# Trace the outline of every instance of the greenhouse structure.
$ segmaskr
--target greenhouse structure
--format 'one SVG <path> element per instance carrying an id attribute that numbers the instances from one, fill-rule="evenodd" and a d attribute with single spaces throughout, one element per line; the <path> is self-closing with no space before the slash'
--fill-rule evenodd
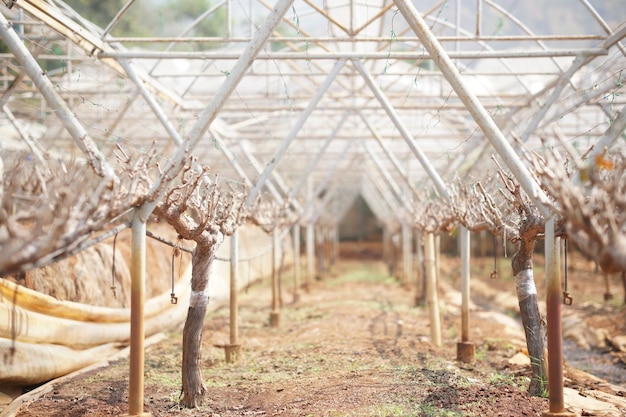
<path id="1" fill-rule="evenodd" d="M 318 244 L 329 244 L 328 259 L 341 240 L 381 239 L 387 258 L 392 250 L 406 282 L 418 274 L 416 261 L 429 261 L 435 234 L 453 232 L 460 246 L 464 325 L 458 358 L 473 361 L 474 347 L 467 337 L 470 233 L 488 231 L 522 250 L 526 241 L 539 239 L 545 244 L 546 288 L 547 350 L 549 406 L 545 416 L 570 416 L 563 398 L 561 344 L 562 275 L 562 243 L 568 241 L 607 272 L 626 271 L 626 93 L 626 8 L 619 1 L 589 0 L 521 2 L 498 0 L 407 1 L 403 0 L 213 0 L 202 1 L 130 0 L 107 2 L 46 0 L 5 0 L 0 7 L 0 105 L 0 258 L 2 350 L 19 352 L 20 344 L 56 344 L 45 335 L 36 342 L 37 322 L 30 318 L 32 337 L 13 328 L 16 306 L 44 315 L 63 307 L 54 300 L 16 302 L 20 274 L 55 264 L 127 229 L 132 230 L 128 320 L 130 355 L 128 416 L 150 415 L 143 410 L 144 334 L 157 326 L 149 320 L 190 321 L 194 308 L 204 318 L 209 289 L 195 268 L 205 262 L 206 278 L 216 251 L 226 237 L 231 276 L 236 282 L 238 250 L 244 252 L 243 224 L 259 225 L 275 247 L 286 238 L 297 278 L 305 286 L 320 270 Z M 193 250 L 192 288 L 164 301 L 180 309 L 152 314 L 146 291 L 146 263 L 153 263 L 146 251 L 147 225 L 155 222 L 172 225 L 170 243 Z M 536 291 L 521 280 L 533 278 L 523 263 L 513 267 L 520 305 L 529 297 L 536 303 Z M 30 379 L 19 375 L 33 368 L 12 365 L 21 385 L 38 384 L 76 369 Z M 81 315 L 104 316 L 112 306 L 93 306 Z M 524 234 L 537 217 L 541 224 L 531 237 Z M 278 326 L 277 302 L 274 298 L 271 320 Z M 185 393 L 185 405 L 195 406 L 193 394 Z M 432 328 L 437 327 L 437 311 L 431 311 Z M 0 387 L 12 381 L 0 375 Z M 441 336 L 431 332 L 434 345 Z"/>

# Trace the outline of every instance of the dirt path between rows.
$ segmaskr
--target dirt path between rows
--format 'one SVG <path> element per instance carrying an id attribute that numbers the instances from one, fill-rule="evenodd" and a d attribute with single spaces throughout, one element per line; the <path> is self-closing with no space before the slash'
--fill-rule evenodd
<path id="1" fill-rule="evenodd" d="M 323 281 L 317 281 L 308 293 L 303 292 L 297 302 L 292 302 L 290 272 L 283 275 L 283 304 L 279 328 L 269 328 L 270 292 L 268 279 L 248 287 L 240 296 L 240 335 L 243 347 L 243 358 L 240 364 L 225 364 L 223 346 L 228 343 L 228 307 L 225 303 L 214 304 L 205 322 L 203 370 L 208 392 L 204 406 L 194 410 L 180 409 L 177 402 L 180 395 L 181 331 L 174 331 L 146 350 L 145 410 L 155 417 L 204 416 L 421 416 L 538 416 L 549 407 L 546 398 L 529 398 L 525 392 L 528 385 L 529 366 L 514 366 L 508 362 L 523 348 L 523 341 L 506 314 L 495 315 L 478 307 L 472 314 L 472 338 L 477 343 L 476 363 L 466 365 L 456 361 L 456 345 L 460 330 L 460 319 L 452 295 L 442 294 L 444 305 L 442 312 L 443 347 L 437 348 L 430 345 L 428 308 L 414 306 L 414 289 L 404 288 L 386 274 L 386 268 L 378 261 L 342 260 Z M 82 374 L 50 389 L 48 393 L 22 407 L 17 417 L 62 416 L 66 417 L 119 415 L 127 412 L 128 359 L 120 359 L 108 367 Z M 581 392 L 592 383 L 596 387 L 610 385 L 590 379 L 583 372 L 575 379 L 572 372 L 568 383 Z M 604 416 L 620 415 L 595 412 L 584 415 Z"/>

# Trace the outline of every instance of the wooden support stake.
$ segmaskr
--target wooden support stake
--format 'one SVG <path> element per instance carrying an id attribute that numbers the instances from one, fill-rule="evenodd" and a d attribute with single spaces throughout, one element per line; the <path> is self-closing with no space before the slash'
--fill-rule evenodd
<path id="1" fill-rule="evenodd" d="M 131 319 L 129 373 L 129 403 L 128 414 L 123 415 L 127 417 L 146 417 L 152 414 L 144 412 L 144 350 L 145 328 L 144 316 L 145 298 L 145 275 L 146 253 L 146 223 L 141 219 L 137 211 L 132 219 L 131 268 Z"/>
<path id="2" fill-rule="evenodd" d="M 441 330 L 439 311 L 439 305 L 437 287 L 437 275 L 435 261 L 435 241 L 433 233 L 425 233 L 425 256 L 426 268 L 427 290 L 427 302 L 429 307 L 431 343 L 438 347 L 442 345 Z"/>
<path id="3" fill-rule="evenodd" d="M 461 292 L 462 296 L 461 317 L 461 341 L 457 343 L 457 360 L 467 363 L 473 362 L 475 358 L 475 347 L 474 343 L 470 342 L 470 319 L 469 314 L 470 292 L 470 234 L 467 228 L 461 226 L 459 235 L 461 256 Z"/>
<path id="4" fill-rule="evenodd" d="M 270 327 L 279 327 L 280 317 L 280 305 L 279 300 L 280 300 L 278 276 L 279 268 L 280 267 L 278 254 L 279 240 L 277 228 L 272 231 L 272 309 L 270 315 Z"/>
<path id="5" fill-rule="evenodd" d="M 230 344 L 225 347 L 225 359 L 227 363 L 238 363 L 241 358 L 241 345 L 239 344 L 238 331 L 238 286 L 237 282 L 238 274 L 238 232 L 236 231 L 230 236 L 230 319 Z"/>
<path id="6" fill-rule="evenodd" d="M 299 294 L 301 279 L 301 269 L 300 246 L 300 225 L 296 223 L 293 227 L 294 256 L 294 286 L 293 301 L 298 302 L 300 298 L 300 292 Z"/>
<path id="7" fill-rule="evenodd" d="M 548 355 L 548 377 L 549 399 L 549 410 L 543 412 L 542 417 L 574 417 L 575 413 L 567 412 L 564 405 L 563 370 L 562 337 L 561 306 L 562 299 L 559 248 L 558 239 L 555 235 L 555 220 L 552 218 L 545 223 L 545 249 L 546 271 L 546 285 L 547 289 L 546 304 Z"/>

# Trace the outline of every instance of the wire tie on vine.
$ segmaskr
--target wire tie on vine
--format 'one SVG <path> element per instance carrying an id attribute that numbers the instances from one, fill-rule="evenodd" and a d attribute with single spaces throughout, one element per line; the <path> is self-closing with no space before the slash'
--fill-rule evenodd
<path id="1" fill-rule="evenodd" d="M 117 298 L 116 289 L 115 277 L 116 273 L 115 263 L 116 251 L 116 241 L 118 234 L 117 232 L 114 237 L 113 244 L 112 266 L 111 270 L 112 272 L 112 284 L 110 288 L 113 292 L 114 299 L 115 298 Z"/>
<path id="2" fill-rule="evenodd" d="M 498 278 L 497 261 L 497 235 L 494 234 L 494 269 L 492 273 L 490 275 L 490 279 L 496 279 Z"/>
<path id="3" fill-rule="evenodd" d="M 568 242 L 566 238 L 564 241 L 564 283 L 563 298 L 562 303 L 565 305 L 572 305 L 573 300 L 568 291 Z"/>
<path id="4" fill-rule="evenodd" d="M 178 298 L 175 293 L 175 258 L 180 256 L 181 252 L 179 246 L 180 240 L 183 238 L 179 236 L 179 238 L 176 244 L 173 249 L 171 261 L 171 287 L 172 285 L 171 294 L 171 304 L 177 304 Z"/>

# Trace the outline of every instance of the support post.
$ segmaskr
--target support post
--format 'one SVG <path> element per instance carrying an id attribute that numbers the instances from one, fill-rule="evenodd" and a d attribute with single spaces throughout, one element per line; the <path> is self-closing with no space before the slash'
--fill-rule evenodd
<path id="1" fill-rule="evenodd" d="M 334 265 L 336 264 L 340 257 L 340 243 L 339 226 L 337 223 L 334 227 L 333 232 L 333 246 L 332 259 L 331 263 Z"/>
<path id="2" fill-rule="evenodd" d="M 429 308 L 431 343 L 438 347 L 442 345 L 441 334 L 441 329 L 439 311 L 439 305 L 437 289 L 437 285 L 435 259 L 435 241 L 433 233 L 425 233 L 425 257 L 426 267 L 427 289 L 427 301 Z"/>
<path id="3" fill-rule="evenodd" d="M 549 400 L 549 410 L 542 412 L 543 417 L 573 417 L 576 415 L 565 410 L 564 401 L 563 376 L 562 333 L 561 310 L 561 282 L 559 240 L 555 235 L 555 222 L 554 217 L 545 222 L 545 250 L 546 272 L 546 306 L 548 357 L 548 378 Z"/>
<path id="4" fill-rule="evenodd" d="M 417 307 L 421 306 L 425 304 L 426 292 L 425 290 L 426 286 L 426 279 L 424 259 L 423 241 L 424 233 L 416 230 L 415 233 L 415 237 L 416 281 L 416 287 L 414 305 Z"/>
<path id="5" fill-rule="evenodd" d="M 241 346 L 238 339 L 238 286 L 237 282 L 238 274 L 238 232 L 236 231 L 230 236 L 230 344 L 225 347 L 225 359 L 227 363 L 238 363 L 241 358 Z"/>
<path id="6" fill-rule="evenodd" d="M 144 352 L 145 330 L 144 314 L 145 300 L 145 275 L 146 253 L 146 222 L 140 218 L 139 212 L 135 212 L 132 222 L 131 265 L 131 278 L 130 347 L 129 370 L 129 404 L 127 417 L 146 417 L 152 414 L 143 412 L 144 406 Z"/>
<path id="7" fill-rule="evenodd" d="M 402 223 L 402 243 L 403 265 L 402 283 L 406 288 L 410 285 L 412 278 L 413 273 L 412 268 L 412 242 L 411 229 L 406 223 Z"/>
<path id="8" fill-rule="evenodd" d="M 461 293 L 462 297 L 461 314 L 461 341 L 457 343 L 457 360 L 467 363 L 472 363 L 475 359 L 475 347 L 474 343 L 470 342 L 470 319 L 469 314 L 470 292 L 470 234 L 468 229 L 464 227 L 460 227 L 459 234 L 461 258 Z"/>
<path id="9" fill-rule="evenodd" d="M 315 251 L 314 228 L 314 223 L 308 223 L 306 229 L 306 244 L 307 266 L 307 272 L 305 285 L 305 289 L 307 292 L 311 290 L 311 288 L 315 273 Z"/>
<path id="10" fill-rule="evenodd" d="M 293 301 L 298 303 L 300 296 L 299 292 L 300 288 L 301 276 L 301 269 L 300 246 L 300 226 L 297 222 L 293 227 L 294 254 L 294 288 Z"/>
<path id="11" fill-rule="evenodd" d="M 278 253 L 279 243 L 278 232 L 276 228 L 272 232 L 272 309 L 270 313 L 270 327 L 276 328 L 279 327 L 280 321 L 280 305 L 279 301 L 280 297 L 279 292 L 279 260 Z"/>

